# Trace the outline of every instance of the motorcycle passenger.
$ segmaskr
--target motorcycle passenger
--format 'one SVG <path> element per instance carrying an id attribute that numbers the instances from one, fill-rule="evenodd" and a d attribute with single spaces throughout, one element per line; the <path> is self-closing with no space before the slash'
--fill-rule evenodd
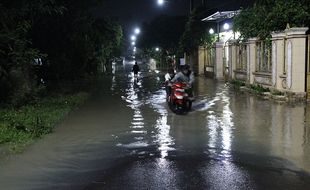
<path id="1" fill-rule="evenodd" d="M 188 92 L 189 96 L 193 98 L 192 87 L 194 80 L 194 73 L 191 71 L 189 66 L 187 65 L 185 65 L 181 67 L 181 71 L 176 74 L 172 80 L 171 78 L 171 81 L 172 83 L 177 82 L 182 82 L 187 83 L 190 87 L 190 88 Z"/>
<path id="2" fill-rule="evenodd" d="M 165 83 L 167 96 L 169 96 L 171 93 L 171 86 L 169 85 L 171 80 L 174 78 L 175 74 L 175 72 L 173 68 L 169 68 L 171 69 L 168 69 L 168 71 L 165 75 Z"/>

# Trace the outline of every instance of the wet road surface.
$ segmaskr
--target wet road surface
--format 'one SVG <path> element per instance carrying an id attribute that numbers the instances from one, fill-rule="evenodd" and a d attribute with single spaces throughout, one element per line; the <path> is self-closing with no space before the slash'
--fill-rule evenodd
<path id="1" fill-rule="evenodd" d="M 196 77 L 195 88 L 196 100 L 193 105 L 193 110 L 186 115 L 176 115 L 169 110 L 165 101 L 165 92 L 162 86 L 163 78 L 162 73 L 149 72 L 144 66 L 139 81 L 135 81 L 130 72 L 131 64 L 117 66 L 115 75 L 104 79 L 93 98 L 79 110 L 73 113 L 58 126 L 53 133 L 38 141 L 23 153 L 1 160 L 0 165 L 0 189 L 186 189 L 310 189 L 310 106 L 301 103 L 295 104 L 282 104 L 264 100 L 254 96 L 235 91 L 225 84 L 201 77 Z"/>

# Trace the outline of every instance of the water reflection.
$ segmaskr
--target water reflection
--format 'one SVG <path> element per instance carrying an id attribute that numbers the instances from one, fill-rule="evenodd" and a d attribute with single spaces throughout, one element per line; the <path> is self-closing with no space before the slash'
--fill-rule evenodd
<path id="1" fill-rule="evenodd" d="M 148 146 L 148 144 L 143 137 L 147 134 L 147 130 L 145 128 L 144 118 L 142 114 L 141 107 L 144 104 L 143 99 L 141 96 L 141 88 L 143 88 L 143 86 L 142 81 L 138 81 L 132 73 L 129 73 L 128 76 L 129 81 L 127 84 L 126 92 L 125 96 L 121 96 L 123 97 L 121 98 L 127 102 L 127 106 L 131 108 L 133 111 L 133 117 L 131 123 L 132 124 L 128 127 L 131 129 L 128 133 L 135 135 L 134 138 L 135 142 L 130 143 L 128 144 L 124 144 L 118 143 L 118 146 L 121 146 L 129 148 L 135 148 L 144 147 Z"/>
<path id="2" fill-rule="evenodd" d="M 232 120 L 233 114 L 230 108 L 230 99 L 227 95 L 227 90 L 221 93 L 217 93 L 216 97 L 212 100 L 212 104 L 218 108 L 215 108 L 217 111 L 208 110 L 207 115 L 206 127 L 208 131 L 209 140 L 208 147 L 211 148 L 210 151 L 212 153 L 219 154 L 220 157 L 225 158 L 231 158 L 231 147 L 232 135 L 234 124 Z M 216 153 L 218 149 L 220 152 Z M 212 107 L 207 108 L 213 108 Z"/>
<path id="3" fill-rule="evenodd" d="M 306 140 L 307 142 L 307 136 L 305 136 L 306 129 L 304 126 L 304 117 L 305 109 L 302 107 L 294 107 L 292 108 L 288 107 L 284 107 L 280 105 L 276 105 L 272 107 L 271 112 L 272 119 L 271 122 L 271 148 L 272 154 L 279 156 L 284 156 L 289 158 L 295 163 L 302 168 L 306 167 L 310 170 L 309 165 L 310 164 L 304 165 L 303 155 L 306 155 L 304 151 L 305 145 Z"/>
<path id="4" fill-rule="evenodd" d="M 116 81 L 115 74 L 112 78 L 111 91 L 113 94 L 116 89 L 115 86 L 116 88 Z"/>
<path id="5" fill-rule="evenodd" d="M 155 138 L 155 143 L 158 144 L 160 153 L 161 154 L 161 158 L 164 158 L 168 156 L 168 152 L 172 150 L 176 150 L 172 147 L 174 144 L 174 139 L 170 136 L 170 132 L 171 126 L 167 124 L 168 120 L 168 112 L 166 107 L 165 106 L 166 102 L 165 101 L 166 97 L 166 93 L 164 90 L 160 90 L 155 94 L 151 97 L 149 103 L 153 108 L 159 115 L 156 121 L 155 127 L 157 131 Z M 164 160 L 160 159 L 160 161 L 163 165 Z"/>
<path id="6" fill-rule="evenodd" d="M 270 101 L 267 101 L 251 96 L 239 94 L 235 96 L 232 96 L 231 107 L 234 114 L 233 121 L 236 127 L 234 134 L 234 150 L 237 151 L 257 155 L 274 160 L 274 162 L 271 162 L 273 167 L 287 168 L 296 171 L 303 170 L 310 171 L 310 165 L 309 144 L 308 140 L 309 136 L 309 122 L 306 118 L 307 113 L 305 108 L 310 105 L 306 105 L 297 103 L 291 104 L 282 104 Z M 279 163 L 275 160 L 280 159 L 286 160 L 286 162 Z"/>

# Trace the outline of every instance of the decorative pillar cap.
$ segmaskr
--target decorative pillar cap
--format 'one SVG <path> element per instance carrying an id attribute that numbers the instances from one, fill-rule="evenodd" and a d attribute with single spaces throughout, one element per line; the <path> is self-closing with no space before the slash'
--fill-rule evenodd
<path id="1" fill-rule="evenodd" d="M 282 39 L 287 35 L 283 32 L 273 32 L 271 33 L 272 37 L 272 40 Z"/>
<path id="2" fill-rule="evenodd" d="M 288 36 L 299 35 L 305 35 L 309 28 L 307 27 L 295 27 L 287 29 L 285 31 Z"/>
<path id="3" fill-rule="evenodd" d="M 239 41 L 236 39 L 232 39 L 228 41 L 228 44 L 231 45 L 237 43 Z"/>
<path id="4" fill-rule="evenodd" d="M 217 47 L 223 47 L 224 46 L 224 42 L 216 42 L 215 45 Z"/>
<path id="5" fill-rule="evenodd" d="M 249 45 L 250 43 L 254 43 L 259 40 L 258 39 L 257 37 L 252 37 L 254 38 L 249 38 L 248 41 Z"/>

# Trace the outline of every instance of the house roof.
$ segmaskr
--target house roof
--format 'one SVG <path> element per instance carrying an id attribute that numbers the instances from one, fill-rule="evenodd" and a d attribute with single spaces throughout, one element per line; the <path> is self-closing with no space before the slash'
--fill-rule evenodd
<path id="1" fill-rule="evenodd" d="M 229 19 L 234 17 L 234 16 L 239 14 L 240 12 L 240 10 L 236 10 L 234 11 L 218 11 L 215 13 L 207 17 L 202 19 L 201 21 L 210 22 L 214 21 L 216 22 L 220 22 L 226 19 Z"/>

